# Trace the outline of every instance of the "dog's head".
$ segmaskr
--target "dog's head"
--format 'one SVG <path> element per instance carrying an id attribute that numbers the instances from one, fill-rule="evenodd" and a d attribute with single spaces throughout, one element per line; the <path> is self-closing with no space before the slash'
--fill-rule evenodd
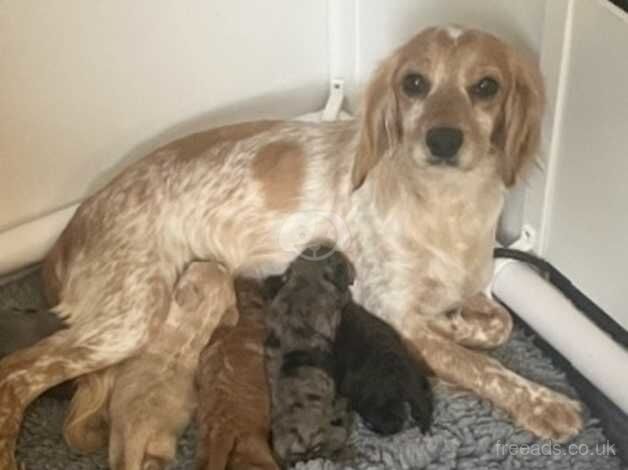
<path id="1" fill-rule="evenodd" d="M 538 67 L 499 39 L 487 33 L 450 27 L 427 29 L 414 37 L 380 65 L 368 86 L 363 107 L 360 145 L 352 175 L 353 186 L 357 189 L 364 181 L 369 171 L 383 158 L 394 156 L 409 159 L 412 165 L 419 168 L 438 167 L 444 171 L 473 169 L 485 159 L 491 159 L 506 186 L 512 186 L 527 161 L 531 160 L 538 149 L 544 100 L 543 82 Z"/>

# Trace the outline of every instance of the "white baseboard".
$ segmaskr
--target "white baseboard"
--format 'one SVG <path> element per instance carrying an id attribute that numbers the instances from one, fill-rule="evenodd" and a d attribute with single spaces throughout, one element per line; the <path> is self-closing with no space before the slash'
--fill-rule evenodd
<path id="1" fill-rule="evenodd" d="M 59 236 L 79 205 L 75 204 L 45 216 L 9 229 L 0 233 L 0 275 L 8 274 L 40 261 L 45 255 Z"/>

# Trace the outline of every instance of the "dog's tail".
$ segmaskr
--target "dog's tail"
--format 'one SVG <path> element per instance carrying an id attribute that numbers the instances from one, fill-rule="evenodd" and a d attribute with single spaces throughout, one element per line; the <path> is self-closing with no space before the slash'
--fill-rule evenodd
<path id="1" fill-rule="evenodd" d="M 198 468 L 202 470 L 225 470 L 236 445 L 236 433 L 230 430 L 226 432 L 224 428 L 218 426 L 211 429 L 209 434 L 201 445 L 205 444 L 205 448 L 198 454 L 200 455 Z"/>
<path id="2" fill-rule="evenodd" d="M 107 446 L 108 437 L 108 417 L 107 408 L 111 392 L 114 385 L 115 376 L 113 368 L 82 376 L 77 381 L 77 389 L 71 402 L 64 424 L 63 434 L 66 441 L 69 446 L 84 453 L 88 453 Z"/>

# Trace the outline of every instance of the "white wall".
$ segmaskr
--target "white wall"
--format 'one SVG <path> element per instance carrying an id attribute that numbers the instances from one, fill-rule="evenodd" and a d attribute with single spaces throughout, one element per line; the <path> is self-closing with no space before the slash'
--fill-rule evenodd
<path id="1" fill-rule="evenodd" d="M 122 160 L 138 156 L 158 142 L 206 125 L 267 115 L 287 117 L 321 107 L 327 92 L 328 62 L 327 2 L 323 1 L 295 0 L 252 1 L 248 0 L 185 0 L 109 0 L 105 1 L 59 0 L 52 2 L 36 0 L 2 0 L 0 10 L 0 273 L 40 257 L 63 225 L 68 214 L 56 214 L 47 219 L 41 217 L 81 199 L 111 176 Z"/>
<path id="2" fill-rule="evenodd" d="M 628 187 L 626 181 L 628 174 L 628 15 L 603 0 L 571 0 L 568 16 L 563 75 L 560 90 L 562 95 L 557 112 L 553 151 L 550 155 L 549 180 L 546 192 L 542 246 L 542 253 L 608 313 L 628 329 L 628 309 L 625 296 L 628 286 Z"/>
<path id="3" fill-rule="evenodd" d="M 395 0 L 391 1 L 371 0 L 332 0 L 331 5 L 332 11 L 337 10 L 342 20 L 336 22 L 338 41 L 341 45 L 336 62 L 332 62 L 332 75 L 341 75 L 348 80 L 350 88 L 351 104 L 355 107 L 356 91 L 359 91 L 375 66 L 394 49 L 422 29 L 432 25 L 453 23 L 465 26 L 483 29 L 496 34 L 517 45 L 537 53 L 541 48 L 546 0 Z"/>

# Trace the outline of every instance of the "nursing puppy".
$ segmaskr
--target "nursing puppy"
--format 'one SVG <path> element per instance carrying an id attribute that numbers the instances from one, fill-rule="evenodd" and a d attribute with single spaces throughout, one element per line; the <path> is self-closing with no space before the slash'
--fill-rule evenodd
<path id="1" fill-rule="evenodd" d="M 264 353 L 263 344 L 266 337 L 266 329 L 264 323 L 265 300 L 262 295 L 261 284 L 249 279 L 238 279 L 235 284 L 238 303 L 239 320 L 235 328 L 220 327 L 212 337 L 210 345 L 206 347 L 201 356 L 197 373 L 197 382 L 199 402 L 197 417 L 199 428 L 198 461 L 200 470 L 279 470 L 278 466 L 273 457 L 269 443 L 271 429 L 270 398 L 264 365 Z"/>
<path id="2" fill-rule="evenodd" d="M 288 268 L 282 279 L 269 278 L 266 283 L 268 295 L 273 299 L 265 319 L 269 333 L 265 345 L 267 374 L 271 390 L 272 442 L 273 448 L 283 465 L 289 465 L 299 461 L 320 457 L 335 458 L 344 447 L 349 434 L 350 416 L 345 400 L 338 398 L 334 378 L 333 345 L 342 310 L 350 299 L 349 286 L 354 280 L 353 268 L 341 253 L 335 252 L 321 260 L 312 259 L 315 249 L 306 249 Z"/>
<path id="3" fill-rule="evenodd" d="M 433 407 L 431 387 L 426 377 L 426 369 L 411 356 L 398 333 L 389 325 L 354 302 L 350 302 L 344 310 L 337 332 L 334 348 L 334 355 L 336 359 L 336 381 L 340 394 L 349 399 L 351 406 L 363 419 L 368 427 L 381 434 L 392 434 L 401 431 L 406 421 L 406 403 L 410 405 L 411 415 L 424 433 L 431 423 Z"/>
<path id="4" fill-rule="evenodd" d="M 167 317 L 144 350 L 137 355 L 119 364 L 81 379 L 64 427 L 64 435 L 70 446 L 83 451 L 93 450 L 106 444 L 109 429 L 109 463 L 113 470 L 161 470 L 175 458 L 177 440 L 191 419 L 197 404 L 194 378 L 201 351 L 208 342 L 220 319 L 229 324 L 236 322 L 235 297 L 231 277 L 218 263 L 192 262 L 185 270 L 177 282 Z"/>

